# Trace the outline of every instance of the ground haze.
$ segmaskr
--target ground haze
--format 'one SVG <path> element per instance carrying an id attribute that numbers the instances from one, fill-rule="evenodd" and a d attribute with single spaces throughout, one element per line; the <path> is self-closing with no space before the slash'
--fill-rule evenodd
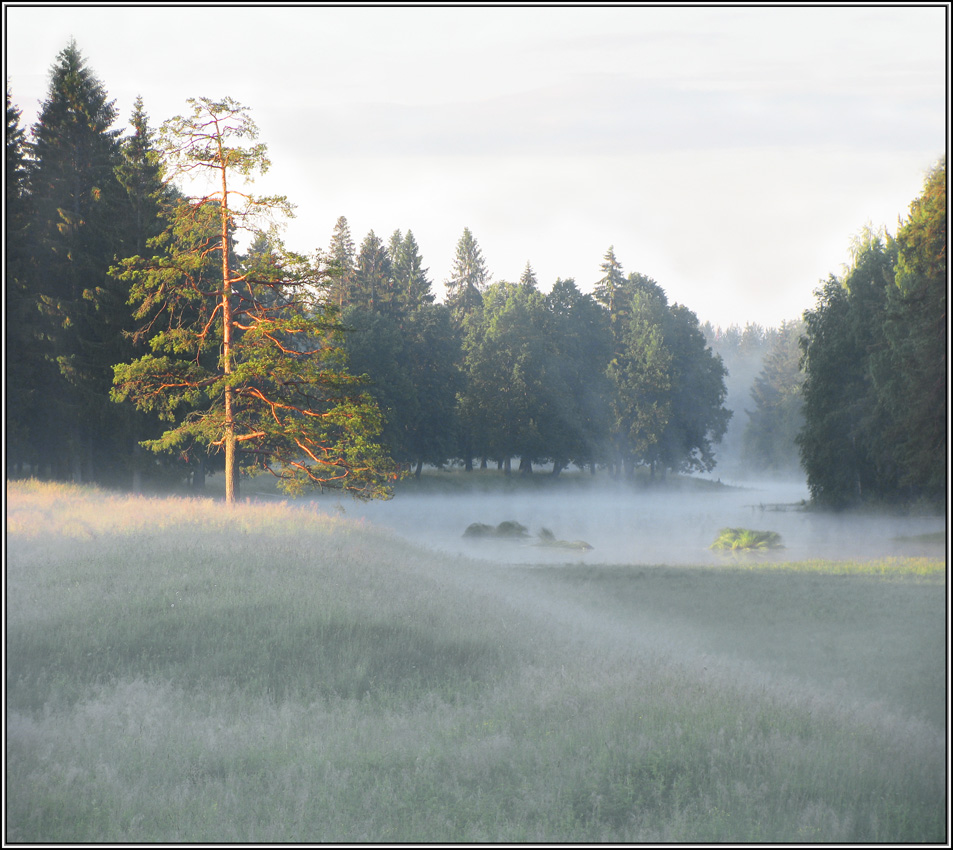
<path id="1" fill-rule="evenodd" d="M 628 512 L 619 493 L 608 493 L 597 511 L 577 493 L 564 504 L 555 491 L 402 495 L 383 505 L 264 502 L 228 507 L 210 500 L 132 498 L 61 485 L 10 483 L 7 490 L 7 837 L 11 842 L 732 841 L 941 842 L 946 840 L 945 724 L 946 568 L 943 546 L 920 536 L 944 527 L 940 518 L 898 519 L 891 551 L 836 560 L 811 551 L 805 559 L 711 559 L 706 543 L 710 526 L 733 525 L 739 506 L 714 485 L 681 491 L 696 529 L 691 535 L 668 514 L 682 550 L 697 539 L 697 561 L 640 559 L 631 540 L 651 532 L 650 510 L 673 511 L 679 491 L 658 491 L 621 542 L 602 535 Z M 466 524 L 512 520 L 528 525 L 530 540 L 467 554 L 461 548 Z M 562 539 L 586 537 L 594 550 L 558 552 L 532 545 L 539 523 Z M 754 527 L 781 531 L 787 545 L 801 519 L 756 507 Z"/>

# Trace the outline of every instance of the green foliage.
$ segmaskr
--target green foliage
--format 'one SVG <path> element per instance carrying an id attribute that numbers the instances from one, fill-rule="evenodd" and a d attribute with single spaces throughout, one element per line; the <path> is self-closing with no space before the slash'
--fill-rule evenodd
<path id="1" fill-rule="evenodd" d="M 871 354 L 871 370 L 879 403 L 891 413 L 882 438 L 897 469 L 898 485 L 907 493 L 939 503 L 944 498 L 946 486 L 947 418 L 947 290 L 946 167 L 943 159 L 926 178 L 923 192 L 911 205 L 909 215 L 896 234 L 897 256 L 894 286 L 888 287 L 884 312 L 884 346 Z"/>
<path id="2" fill-rule="evenodd" d="M 665 327 L 668 311 L 667 299 L 653 292 L 636 291 L 631 295 L 628 321 L 621 325 L 620 346 L 608 367 L 607 374 L 613 385 L 612 408 L 614 416 L 613 428 L 623 465 L 631 471 L 633 463 L 646 462 L 654 468 L 661 460 L 660 439 L 672 416 L 672 353 L 665 343 Z"/>
<path id="3" fill-rule="evenodd" d="M 620 310 L 624 310 L 624 295 L 621 302 L 619 297 L 625 285 L 625 281 L 622 267 L 614 253 L 614 247 L 610 246 L 605 255 L 601 268 L 603 276 L 596 284 L 594 290 L 594 296 L 598 302 L 604 306 L 613 322 L 614 331 L 620 315 Z"/>
<path id="4" fill-rule="evenodd" d="M 532 286 L 500 282 L 490 286 L 483 294 L 482 306 L 468 317 L 463 347 L 466 384 L 461 401 L 461 415 L 470 430 L 472 455 L 495 458 L 506 465 L 514 454 L 520 457 L 525 465 L 547 456 L 545 429 L 551 401 L 559 390 L 553 385 L 553 376 L 548 367 L 552 360 L 555 342 L 549 332 L 545 298 Z"/>
<path id="5" fill-rule="evenodd" d="M 346 294 L 346 304 L 368 311 L 374 311 L 393 315 L 397 313 L 400 307 L 395 286 L 394 273 L 389 253 L 380 238 L 371 230 L 364 239 L 358 252 L 352 290 Z"/>
<path id="6" fill-rule="evenodd" d="M 430 304 L 425 302 L 405 316 L 403 325 L 405 337 L 405 366 L 409 371 L 416 399 L 405 435 L 405 444 L 408 462 L 416 463 L 415 475 L 419 478 L 424 463 L 441 466 L 454 456 L 456 445 L 457 418 L 456 401 L 463 384 L 460 362 L 462 357 L 459 331 L 452 321 L 449 308 L 441 304 Z"/>
<path id="7" fill-rule="evenodd" d="M 354 285 L 355 270 L 355 250 L 347 219 L 342 215 L 336 222 L 328 250 L 323 256 L 324 270 L 329 283 L 329 290 L 332 301 L 342 310 L 347 301 Z"/>
<path id="8" fill-rule="evenodd" d="M 605 253 L 592 296 L 559 278 L 545 297 L 529 261 L 517 284 L 491 284 L 482 251 L 468 227 L 457 244 L 445 305 L 437 305 L 413 232 L 395 230 L 386 245 L 371 231 L 356 252 L 346 218 L 338 218 L 329 247 L 314 264 L 283 249 L 276 222 L 293 211 L 285 196 L 255 196 L 246 185 L 271 165 L 248 109 L 231 99 L 190 98 L 187 112 L 164 123 L 156 138 L 141 98 L 134 105 L 127 137 L 115 128 L 116 108 L 73 41 L 52 67 L 49 89 L 29 144 L 7 91 L 6 192 L 7 442 L 14 473 L 48 471 L 56 478 L 139 485 L 145 471 L 159 469 L 137 453 L 143 443 L 160 452 L 164 469 L 198 470 L 224 461 L 232 499 L 238 467 L 269 469 L 293 482 L 342 483 L 336 472 L 324 480 L 315 470 L 367 465 L 359 490 L 391 474 L 377 439 L 402 466 L 441 465 L 452 459 L 495 458 L 507 472 L 514 455 L 528 473 L 536 462 L 552 461 L 555 475 L 571 464 L 625 471 L 711 471 L 720 439 L 741 446 L 741 426 L 729 433 L 730 407 L 741 408 L 749 391 L 754 403 L 743 439 L 747 454 L 764 469 L 791 467 L 793 429 L 815 503 L 839 507 L 863 501 L 942 501 L 946 485 L 946 160 L 933 169 L 894 239 L 868 228 L 853 242 L 851 269 L 818 290 L 818 306 L 804 315 L 803 372 L 795 366 L 794 327 L 703 330 L 688 307 L 669 303 L 661 285 L 641 274 L 625 274 L 612 246 Z M 339 335 L 338 314 L 345 309 L 366 313 L 346 340 Z M 173 181 L 184 176 L 208 179 L 190 200 L 181 196 Z M 246 257 L 235 254 L 242 228 L 253 236 Z M 291 434 L 304 425 L 312 435 L 302 448 Z M 346 346 L 360 368 L 348 370 L 341 348 Z M 372 382 L 365 387 L 351 372 L 366 373 Z"/>
<path id="9" fill-rule="evenodd" d="M 388 249 L 388 253 L 393 273 L 395 293 L 401 311 L 412 313 L 434 302 L 435 297 L 431 290 L 431 283 L 427 275 L 427 269 L 423 268 L 422 261 L 416 239 L 410 229 L 402 238 L 399 229 L 392 236 Z"/>
<path id="10" fill-rule="evenodd" d="M 759 531 L 742 528 L 725 528 L 720 531 L 715 541 L 711 544 L 710 548 L 716 550 L 728 550 L 732 551 L 747 550 L 763 550 L 783 548 L 780 535 L 771 531 Z"/>
<path id="11" fill-rule="evenodd" d="M 44 352 L 40 340 L 40 318 L 33 289 L 35 260 L 31 236 L 32 211 L 28 150 L 24 129 L 20 125 L 21 112 L 13 105 L 9 88 L 6 93 L 5 192 L 4 292 L 5 352 L 6 453 L 15 468 L 35 461 L 47 441 L 42 431 L 44 400 L 40 391 L 44 377 L 42 371 L 50 372 L 50 366 L 43 361 Z"/>
<path id="12" fill-rule="evenodd" d="M 888 412 L 878 405 L 869 369 L 869 354 L 883 343 L 883 311 L 896 251 L 883 235 L 867 230 L 855 243 L 854 264 L 842 282 L 832 277 L 818 294 L 818 308 L 805 312 L 806 334 L 803 342 L 805 377 L 803 388 L 805 425 L 798 440 L 813 499 L 818 503 L 838 507 L 873 498 L 883 498 L 895 490 L 895 472 L 879 444 Z"/>
<path id="13" fill-rule="evenodd" d="M 570 462 L 594 468 L 597 460 L 603 457 L 609 437 L 609 405 L 610 386 L 606 371 L 613 347 L 608 316 L 592 295 L 581 293 L 573 280 L 557 279 L 546 298 L 551 330 L 551 339 L 555 349 L 549 364 L 555 388 L 550 404 L 551 416 L 546 427 L 546 442 L 556 473 Z"/>
<path id="14" fill-rule="evenodd" d="M 726 391 L 724 382 L 726 371 L 720 358 L 709 349 L 695 314 L 679 304 L 669 305 L 663 289 L 652 279 L 632 273 L 616 293 L 617 314 L 612 317 L 616 350 L 606 372 L 613 385 L 612 403 L 615 449 L 619 464 L 631 474 L 636 464 L 648 464 L 654 477 L 656 469 L 711 471 L 715 464 L 712 445 L 724 435 L 731 413 L 723 407 Z"/>
<path id="15" fill-rule="evenodd" d="M 672 415 L 660 439 L 662 467 L 682 472 L 698 471 L 709 472 L 715 467 L 713 445 L 723 438 L 732 413 L 724 407 L 726 395 L 725 378 L 727 373 L 721 359 L 708 348 L 695 314 L 684 305 L 674 304 L 671 309 L 666 341 L 672 353 Z"/>
<path id="16" fill-rule="evenodd" d="M 447 294 L 446 302 L 458 321 L 473 312 L 482 303 L 482 293 L 489 284 L 491 276 L 487 269 L 482 250 L 469 228 L 465 228 L 458 242 L 451 270 L 450 279 L 446 282 Z"/>
<path id="17" fill-rule="evenodd" d="M 943 163 L 928 177 L 923 195 L 911 207 L 911 216 L 893 241 L 887 234 L 866 228 L 852 245 L 853 264 L 842 282 L 832 277 L 818 293 L 818 307 L 805 313 L 806 333 L 803 343 L 805 378 L 803 389 L 805 424 L 797 439 L 814 502 L 837 507 L 863 502 L 925 499 L 936 503 L 943 498 L 945 484 L 946 435 L 945 350 L 946 273 L 945 268 L 945 167 Z"/>
<path id="18" fill-rule="evenodd" d="M 424 462 L 440 466 L 452 456 L 454 448 L 456 394 L 462 384 L 459 369 L 460 343 L 448 309 L 442 305 L 423 304 L 413 311 L 399 316 L 350 306 L 341 318 L 346 329 L 343 340 L 351 372 L 367 376 L 369 392 L 381 409 L 383 417 L 382 442 L 391 458 L 406 466 L 415 465 L 418 477 Z"/>
<path id="19" fill-rule="evenodd" d="M 31 286 L 41 314 L 38 330 L 44 364 L 35 379 L 45 383 L 44 413 L 53 424 L 43 447 L 48 459 L 77 480 L 92 480 L 103 474 L 124 443 L 122 420 L 107 403 L 112 366 L 127 352 L 122 333 L 130 327 L 125 292 L 107 273 L 115 253 L 122 251 L 126 228 L 122 208 L 124 192 L 115 175 L 121 158 L 115 107 L 73 40 L 59 55 L 51 71 L 49 90 L 33 130 L 31 189 L 32 220 L 30 228 L 33 263 Z"/>
<path id="20" fill-rule="evenodd" d="M 135 336 L 147 341 L 153 353 L 115 367 L 114 401 L 132 400 L 139 410 L 154 411 L 173 425 L 160 438 L 143 443 L 152 450 L 190 453 L 221 448 L 225 455 L 227 501 L 233 501 L 237 466 L 233 459 L 238 445 L 247 466 L 272 472 L 293 493 L 306 484 L 344 489 L 365 497 L 386 496 L 391 464 L 376 441 L 382 426 L 379 411 L 357 378 L 347 372 L 335 310 L 317 297 L 316 275 L 305 259 L 286 251 L 274 235 L 264 240 L 262 230 L 243 264 L 233 260 L 230 239 L 232 224 L 238 219 L 244 228 L 291 210 L 284 198 L 262 198 L 227 187 L 231 171 L 247 176 L 268 166 L 264 145 L 237 147 L 232 142 L 257 138 L 257 129 L 244 108 L 231 100 L 190 99 L 193 114 L 168 121 L 162 128 L 168 163 L 180 173 L 198 168 L 217 174 L 221 188 L 207 196 L 177 204 L 170 213 L 166 230 L 149 243 L 162 252 L 153 258 L 134 257 L 121 262 L 116 275 L 131 283 L 130 300 L 141 325 Z M 230 208 L 229 199 L 238 194 L 241 208 Z"/>

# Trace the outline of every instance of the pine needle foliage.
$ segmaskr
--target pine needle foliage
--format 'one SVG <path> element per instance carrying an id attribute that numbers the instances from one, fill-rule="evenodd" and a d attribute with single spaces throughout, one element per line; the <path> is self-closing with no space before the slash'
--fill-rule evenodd
<path id="1" fill-rule="evenodd" d="M 239 147 L 235 142 L 254 142 L 258 131 L 244 107 L 230 100 L 190 100 L 191 115 L 173 118 L 162 127 L 167 161 L 173 175 L 205 170 L 214 176 L 216 188 L 209 194 L 182 200 L 167 212 L 167 229 L 150 243 L 156 256 L 123 259 L 113 273 L 131 284 L 130 297 L 139 326 L 133 336 L 152 350 L 132 363 L 116 365 L 112 398 L 119 403 L 130 399 L 139 410 L 154 411 L 171 426 L 157 439 L 142 443 L 152 451 L 225 452 L 226 501 L 234 501 L 238 466 L 272 472 L 288 492 L 298 492 L 306 485 L 347 490 L 361 497 L 387 497 L 392 465 L 376 441 L 382 428 L 381 415 L 360 378 L 348 372 L 336 310 L 325 293 L 319 275 L 305 258 L 285 250 L 270 219 L 275 214 L 291 215 L 291 207 L 283 197 L 256 197 L 228 186 L 230 177 L 265 171 L 269 165 L 263 144 Z M 258 237 L 244 262 L 234 257 L 233 233 L 242 228 Z"/>

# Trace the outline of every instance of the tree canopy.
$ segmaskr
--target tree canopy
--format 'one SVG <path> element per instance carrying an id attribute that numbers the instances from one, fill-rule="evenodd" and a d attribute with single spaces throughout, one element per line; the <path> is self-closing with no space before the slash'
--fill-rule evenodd
<path id="1" fill-rule="evenodd" d="M 832 275 L 817 294 L 817 306 L 805 313 L 806 332 L 802 340 L 804 377 L 804 425 L 797 439 L 813 500 L 836 508 L 867 502 L 927 501 L 938 505 L 944 496 L 946 477 L 946 168 L 944 159 L 927 176 L 922 194 L 914 201 L 894 240 L 886 232 L 865 228 L 852 243 L 852 265 L 842 280 Z"/>

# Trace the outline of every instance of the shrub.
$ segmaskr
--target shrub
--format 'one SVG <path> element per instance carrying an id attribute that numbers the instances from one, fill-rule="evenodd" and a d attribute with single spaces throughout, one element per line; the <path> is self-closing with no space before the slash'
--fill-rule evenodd
<path id="1" fill-rule="evenodd" d="M 779 534 L 772 531 L 762 531 L 740 528 L 725 528 L 720 531 L 718 536 L 710 548 L 716 550 L 762 550 L 784 548 Z"/>

